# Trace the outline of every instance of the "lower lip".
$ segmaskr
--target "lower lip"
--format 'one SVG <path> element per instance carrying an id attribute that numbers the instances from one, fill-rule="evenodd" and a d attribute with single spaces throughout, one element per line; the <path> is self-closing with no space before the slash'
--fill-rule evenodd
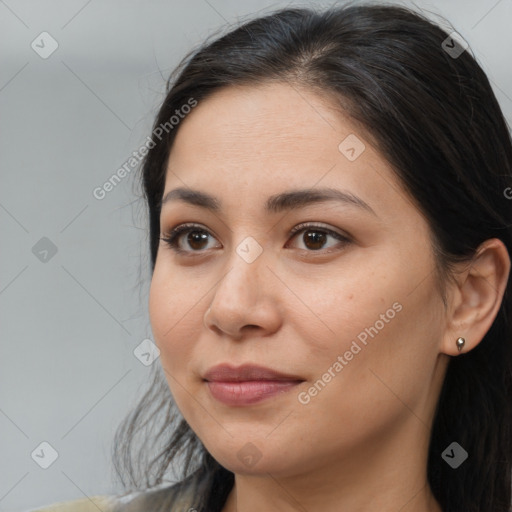
<path id="1" fill-rule="evenodd" d="M 227 382 L 213 381 L 208 381 L 207 383 L 211 393 L 214 398 L 227 405 L 250 405 L 264 400 L 281 393 L 288 391 L 298 385 L 301 381 L 263 381 L 258 381 Z"/>

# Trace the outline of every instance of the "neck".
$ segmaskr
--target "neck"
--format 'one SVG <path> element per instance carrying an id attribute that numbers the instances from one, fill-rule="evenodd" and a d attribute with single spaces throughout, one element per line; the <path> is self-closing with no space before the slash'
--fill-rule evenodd
<path id="1" fill-rule="evenodd" d="M 281 474 L 235 475 L 235 483 L 222 512 L 259 512 L 264 509 L 282 512 L 344 512 L 375 512 L 443 512 L 431 491 L 426 474 L 428 450 L 428 436 L 424 425 L 416 419 L 409 424 L 410 428 L 384 443 L 379 439 L 366 443 L 340 459 L 339 455 L 333 460 L 318 467 L 311 468 L 308 472 Z"/>

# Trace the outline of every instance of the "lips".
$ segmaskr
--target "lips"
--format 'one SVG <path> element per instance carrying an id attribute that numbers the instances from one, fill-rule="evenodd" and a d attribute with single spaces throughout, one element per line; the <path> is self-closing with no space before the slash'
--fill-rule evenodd
<path id="1" fill-rule="evenodd" d="M 246 364 L 238 367 L 234 367 L 228 364 L 220 364 L 209 369 L 203 376 L 204 380 L 211 381 L 231 382 L 254 381 L 304 381 L 300 376 L 288 374 L 276 371 L 266 367 L 250 364 Z"/>
<path id="2" fill-rule="evenodd" d="M 233 406 L 247 406 L 289 391 L 305 380 L 298 376 L 284 373 L 261 366 L 248 364 L 237 367 L 233 367 L 227 364 L 220 364 L 205 372 L 204 379 L 213 398 L 226 405 Z"/>

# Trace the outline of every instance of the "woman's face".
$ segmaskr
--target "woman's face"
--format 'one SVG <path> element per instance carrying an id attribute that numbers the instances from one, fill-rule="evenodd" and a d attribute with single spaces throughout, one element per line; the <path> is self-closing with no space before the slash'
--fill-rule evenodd
<path id="1" fill-rule="evenodd" d="M 448 358 L 439 354 L 446 324 L 442 302 L 435 284 L 434 262 L 427 223 L 399 184 L 389 164 L 370 143 L 360 127 L 312 91 L 283 84 L 225 88 L 198 104 L 181 123 L 168 163 L 164 195 L 178 188 L 211 196 L 217 210 L 174 196 L 162 205 L 161 232 L 164 237 L 174 228 L 187 222 L 196 225 L 175 239 L 179 254 L 165 240 L 160 243 L 150 291 L 150 319 L 169 387 L 183 416 L 211 454 L 225 467 L 238 474 L 292 475 L 326 467 L 364 468 L 369 459 L 385 454 L 395 460 L 426 455 L 430 424 Z M 286 375 L 285 380 L 261 382 L 262 375 L 244 377 L 258 382 L 233 384 L 224 373 L 216 376 L 225 383 L 205 380 L 211 367 L 225 363 L 235 368 L 246 364 L 262 366 Z M 330 199 L 309 201 L 327 189 L 334 191 Z M 299 195 L 286 199 L 287 194 L 300 191 Z M 290 232 L 305 222 L 295 235 Z"/>

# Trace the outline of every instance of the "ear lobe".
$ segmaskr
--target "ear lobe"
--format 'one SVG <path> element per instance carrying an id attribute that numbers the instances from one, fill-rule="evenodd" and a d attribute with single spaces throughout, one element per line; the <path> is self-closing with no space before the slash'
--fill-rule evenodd
<path id="1" fill-rule="evenodd" d="M 507 249 L 501 240 L 494 238 L 482 243 L 477 250 L 471 262 L 461 264 L 461 271 L 455 274 L 456 285 L 454 282 L 448 312 L 447 327 L 442 344 L 441 352 L 453 356 L 470 351 L 479 344 L 492 325 L 498 313 L 508 281 L 511 263 Z M 465 338 L 465 344 L 459 353 L 457 341 L 459 337 Z"/>

